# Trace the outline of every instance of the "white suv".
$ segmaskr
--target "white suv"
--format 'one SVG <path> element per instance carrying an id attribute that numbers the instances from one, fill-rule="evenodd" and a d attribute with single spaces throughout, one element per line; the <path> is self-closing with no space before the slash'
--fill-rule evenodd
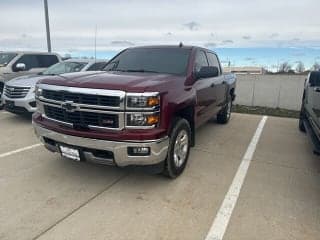
<path id="1" fill-rule="evenodd" d="M 5 110 L 17 114 L 32 113 L 36 111 L 35 90 L 36 83 L 40 80 L 48 78 L 50 76 L 54 76 L 62 74 L 72 73 L 76 72 L 91 71 L 99 71 L 103 70 L 108 61 L 106 60 L 82 59 L 70 59 L 63 62 L 58 63 L 54 65 L 42 72 L 37 74 L 18 77 L 10 80 L 5 83 L 3 98 L 5 106 Z"/>

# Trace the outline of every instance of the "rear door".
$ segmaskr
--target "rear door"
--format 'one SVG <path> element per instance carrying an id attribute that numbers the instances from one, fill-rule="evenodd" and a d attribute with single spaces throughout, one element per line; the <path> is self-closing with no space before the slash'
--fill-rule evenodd
<path id="1" fill-rule="evenodd" d="M 194 87 L 196 91 L 197 100 L 196 111 L 196 118 L 197 116 L 196 123 L 198 125 L 200 125 L 205 122 L 209 119 L 214 116 L 215 102 L 216 102 L 214 90 L 213 86 L 214 80 L 211 78 L 202 78 L 204 79 L 199 79 L 195 82 Z M 206 54 L 203 50 L 197 50 L 195 58 L 194 67 L 194 71 L 195 73 L 200 71 L 201 67 L 209 66 L 209 65 Z"/>
<path id="2" fill-rule="evenodd" d="M 218 68 L 219 70 L 219 76 L 212 79 L 214 86 L 214 93 L 216 97 L 216 110 L 219 110 L 221 106 L 222 106 L 225 104 L 226 98 L 227 84 L 226 86 L 224 76 L 222 73 L 221 67 L 217 55 L 211 52 L 207 52 L 208 62 L 209 60 L 209 66 L 213 66 Z"/>

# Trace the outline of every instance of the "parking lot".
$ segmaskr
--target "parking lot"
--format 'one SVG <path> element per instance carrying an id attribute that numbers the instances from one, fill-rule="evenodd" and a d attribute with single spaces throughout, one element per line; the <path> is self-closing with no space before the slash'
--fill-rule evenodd
<path id="1" fill-rule="evenodd" d="M 198 130 L 196 146 L 192 149 L 186 172 L 176 180 L 170 180 L 160 175 L 152 175 L 133 169 L 122 169 L 62 159 L 59 155 L 50 153 L 42 147 L 33 132 L 30 120 L 0 110 L 1 141 L 0 153 L 0 239 L 120 239 L 205 239 L 221 208 L 241 163 L 247 159 L 243 158 L 263 116 L 234 114 L 228 125 L 219 125 L 214 122 L 210 122 Z M 312 153 L 312 147 L 306 136 L 298 131 L 296 119 L 268 117 L 248 169 L 242 187 L 231 216 L 227 220 L 227 228 L 222 239 L 320 239 L 320 158 Z"/>

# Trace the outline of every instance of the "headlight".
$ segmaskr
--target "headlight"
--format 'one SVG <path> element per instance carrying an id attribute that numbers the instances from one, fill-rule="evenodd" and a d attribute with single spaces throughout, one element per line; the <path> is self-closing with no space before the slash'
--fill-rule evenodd
<path id="1" fill-rule="evenodd" d="M 130 128 L 131 127 L 136 128 L 140 128 L 140 127 L 144 128 L 144 127 L 148 128 L 150 127 L 154 127 L 158 125 L 160 120 L 160 114 L 158 113 L 128 113 L 126 116 L 126 126 Z"/>
<path id="2" fill-rule="evenodd" d="M 36 85 L 34 92 L 35 92 L 35 96 L 36 98 L 42 96 L 42 89 L 40 88 Z"/>
<path id="3" fill-rule="evenodd" d="M 127 95 L 127 108 L 149 109 L 154 109 L 160 106 L 160 97 L 158 93 L 132 93 Z"/>

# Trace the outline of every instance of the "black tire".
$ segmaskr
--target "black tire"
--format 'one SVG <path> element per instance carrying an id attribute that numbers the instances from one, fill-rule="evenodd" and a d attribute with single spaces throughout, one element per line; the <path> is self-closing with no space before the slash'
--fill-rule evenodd
<path id="1" fill-rule="evenodd" d="M 299 130 L 302 132 L 306 132 L 305 125 L 304 126 L 305 115 L 304 108 L 303 106 L 300 113 L 299 126 Z"/>
<path id="2" fill-rule="evenodd" d="M 299 122 L 299 130 L 302 132 L 306 132 L 306 130 L 302 119 L 300 119 Z"/>
<path id="3" fill-rule="evenodd" d="M 231 117 L 232 102 L 232 98 L 230 95 L 226 104 L 217 115 L 217 122 L 221 124 L 227 124 L 229 121 Z"/>
<path id="4" fill-rule="evenodd" d="M 191 143 L 191 130 L 190 125 L 188 121 L 182 118 L 177 118 L 173 127 L 170 134 L 170 140 L 167 157 L 165 161 L 165 166 L 163 172 L 164 175 L 172 179 L 173 179 L 179 176 L 184 170 L 186 166 L 189 156 L 190 149 Z M 187 137 L 187 143 L 185 147 L 184 146 L 182 150 L 178 148 L 183 146 L 177 144 L 178 138 L 183 135 Z M 179 153 L 184 153 L 183 149 L 184 151 L 185 149 L 185 157 L 182 162 L 182 159 L 176 157 L 180 154 L 175 154 L 175 147 L 177 147 L 181 152 Z M 180 159 L 181 161 L 178 160 Z"/>

